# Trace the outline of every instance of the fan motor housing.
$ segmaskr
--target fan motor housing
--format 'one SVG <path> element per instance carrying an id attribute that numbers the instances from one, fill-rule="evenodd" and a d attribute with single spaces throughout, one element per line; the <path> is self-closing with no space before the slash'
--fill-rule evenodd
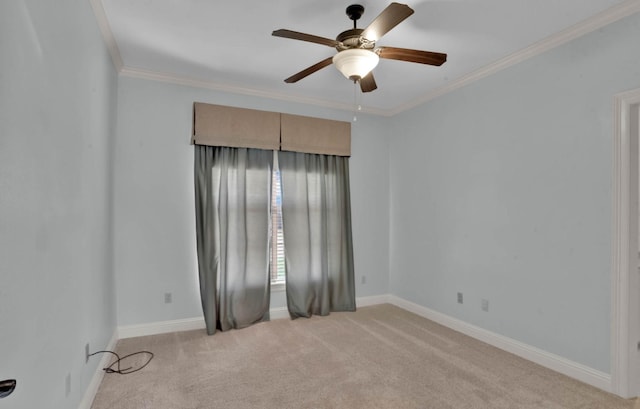
<path id="1" fill-rule="evenodd" d="M 364 30 L 362 29 L 351 29 L 342 32 L 335 38 L 340 44 L 335 48 L 339 51 L 355 48 L 374 49 L 375 43 L 367 40 L 362 37 L 361 34 Z"/>

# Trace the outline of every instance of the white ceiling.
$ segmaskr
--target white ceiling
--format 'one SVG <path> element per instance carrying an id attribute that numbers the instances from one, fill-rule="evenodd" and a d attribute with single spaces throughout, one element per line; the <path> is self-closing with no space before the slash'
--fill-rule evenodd
<path id="1" fill-rule="evenodd" d="M 358 24 L 362 29 L 388 5 L 388 1 L 324 0 L 221 1 L 207 0 L 92 0 L 99 20 L 107 37 L 112 36 L 112 55 L 121 61 L 123 75 L 153 77 L 245 94 L 261 95 L 347 109 L 354 105 L 354 86 L 331 65 L 293 84 L 284 84 L 283 79 L 334 54 L 336 49 L 321 45 L 271 36 L 273 30 L 283 28 L 334 39 L 342 31 L 352 28 L 352 23 L 345 14 L 346 7 L 354 2 L 365 6 L 365 12 Z M 551 44 L 564 33 L 587 31 L 616 18 L 637 4 L 637 0 L 417 0 L 407 3 L 416 12 L 378 41 L 378 45 L 448 53 L 448 61 L 440 67 L 383 59 L 374 71 L 378 89 L 365 95 L 358 90 L 355 96 L 365 111 L 382 114 L 395 113 L 463 83 L 467 79 L 525 57 L 542 44 Z"/>

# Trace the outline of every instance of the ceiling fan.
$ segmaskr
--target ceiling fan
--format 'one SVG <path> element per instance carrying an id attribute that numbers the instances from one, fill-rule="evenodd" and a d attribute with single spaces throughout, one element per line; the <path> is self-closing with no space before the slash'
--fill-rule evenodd
<path id="1" fill-rule="evenodd" d="M 362 5 L 354 4 L 347 7 L 346 14 L 353 22 L 353 28 L 340 33 L 335 40 L 285 29 L 279 29 L 272 32 L 273 36 L 305 41 L 333 47 L 339 52 L 332 57 L 329 57 L 285 79 L 285 83 L 294 83 L 333 63 L 344 76 L 355 82 L 359 82 L 362 92 L 370 92 L 378 88 L 372 73 L 380 58 L 405 61 L 438 66 L 442 65 L 446 61 L 447 55 L 442 53 L 384 46 L 376 47 L 376 42 L 384 35 L 415 12 L 407 5 L 393 2 L 386 8 L 364 29 L 357 28 L 356 23 L 365 11 Z"/>

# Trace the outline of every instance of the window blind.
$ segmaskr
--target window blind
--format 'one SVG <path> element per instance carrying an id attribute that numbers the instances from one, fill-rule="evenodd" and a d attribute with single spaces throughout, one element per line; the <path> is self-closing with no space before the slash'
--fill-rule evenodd
<path id="1" fill-rule="evenodd" d="M 285 256 L 282 214 L 281 180 L 279 169 L 274 169 L 272 173 L 271 206 L 271 257 L 271 279 L 272 283 L 285 282 Z"/>

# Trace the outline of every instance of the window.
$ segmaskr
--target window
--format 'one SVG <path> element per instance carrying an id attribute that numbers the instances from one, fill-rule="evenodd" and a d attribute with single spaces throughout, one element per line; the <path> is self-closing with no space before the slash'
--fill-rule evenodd
<path id="1" fill-rule="evenodd" d="M 271 261 L 271 284 L 281 284 L 285 282 L 285 258 L 283 233 L 282 214 L 281 177 L 279 171 L 275 165 L 272 174 L 271 203 L 271 223 L 272 227 L 271 236 Z"/>

